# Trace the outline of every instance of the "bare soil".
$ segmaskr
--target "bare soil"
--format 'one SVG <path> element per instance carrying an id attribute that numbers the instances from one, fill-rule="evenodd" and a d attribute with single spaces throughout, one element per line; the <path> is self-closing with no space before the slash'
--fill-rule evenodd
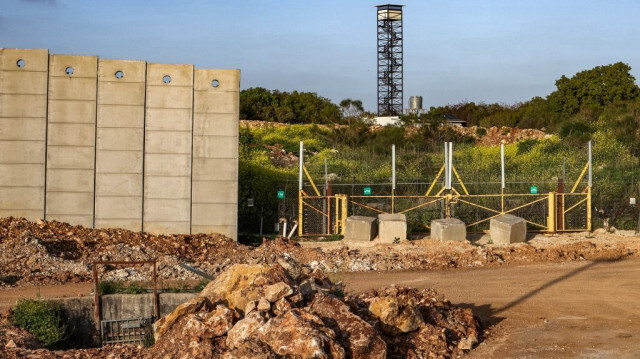
<path id="1" fill-rule="evenodd" d="M 623 260 L 603 260 L 566 263 L 548 263 L 507 267 L 436 271 L 368 273 L 345 273 L 334 275 L 347 284 L 347 291 L 356 293 L 391 284 L 421 288 L 432 288 L 444 295 L 456 306 L 472 308 L 485 327 L 487 339 L 467 355 L 472 358 L 637 358 L 640 350 L 640 288 L 638 276 L 640 269 L 640 259 Z"/>

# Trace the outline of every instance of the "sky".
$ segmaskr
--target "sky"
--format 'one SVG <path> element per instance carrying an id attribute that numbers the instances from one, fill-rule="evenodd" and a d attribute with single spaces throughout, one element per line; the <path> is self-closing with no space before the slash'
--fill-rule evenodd
<path id="1" fill-rule="evenodd" d="M 361 99 L 367 111 L 376 109 L 376 5 L 385 3 L 366 0 L 272 0 L 268 1 L 248 0 L 223 1 L 211 0 L 0 0 L 0 47 L 45 48 L 56 54 L 88 54 L 107 59 L 145 60 L 150 62 L 194 64 L 198 68 L 233 68 L 242 70 L 241 88 L 260 87 L 285 91 L 312 91 L 337 103 L 344 98 Z M 410 95 L 422 95 L 424 108 L 468 101 L 510 104 L 549 94 L 555 89 L 554 82 L 561 76 L 621 61 L 629 64 L 635 77 L 640 76 L 639 26 L 640 0 L 407 0 L 396 4 L 404 4 L 404 100 L 406 108 Z"/>

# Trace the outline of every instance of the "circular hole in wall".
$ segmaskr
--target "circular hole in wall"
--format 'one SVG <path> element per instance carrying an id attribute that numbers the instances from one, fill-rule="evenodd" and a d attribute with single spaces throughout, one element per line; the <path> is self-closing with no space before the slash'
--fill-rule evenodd
<path id="1" fill-rule="evenodd" d="M 218 80 L 216 79 L 212 80 L 212 83 L 211 83 L 213 87 L 218 87 L 220 84 Z"/>
<path id="2" fill-rule="evenodd" d="M 163 78 L 163 82 L 166 84 L 170 83 L 171 81 L 171 77 L 169 75 L 165 75 Z"/>
<path id="3" fill-rule="evenodd" d="M 68 75 L 72 75 L 74 72 L 74 68 L 70 66 L 68 67 L 66 67 L 65 72 Z"/>
<path id="4" fill-rule="evenodd" d="M 118 79 L 120 79 L 124 77 L 124 75 L 123 71 L 119 71 L 121 70 L 115 72 L 115 77 Z"/>
<path id="5" fill-rule="evenodd" d="M 26 64 L 24 59 L 19 59 L 16 63 L 17 67 L 21 68 L 25 66 L 25 64 Z"/>

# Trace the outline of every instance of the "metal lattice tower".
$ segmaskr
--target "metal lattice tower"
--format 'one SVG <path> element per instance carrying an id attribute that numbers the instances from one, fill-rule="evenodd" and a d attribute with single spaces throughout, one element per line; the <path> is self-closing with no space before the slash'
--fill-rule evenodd
<path id="1" fill-rule="evenodd" d="M 403 5 L 395 5 L 388 4 L 377 6 L 377 50 L 378 72 L 377 76 L 378 82 L 378 116 L 390 116 L 402 114 L 403 108 L 403 32 L 402 9 Z"/>

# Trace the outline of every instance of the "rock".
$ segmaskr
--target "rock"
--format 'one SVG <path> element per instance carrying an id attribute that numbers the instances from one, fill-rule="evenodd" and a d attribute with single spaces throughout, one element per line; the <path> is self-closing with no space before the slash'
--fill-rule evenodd
<path id="1" fill-rule="evenodd" d="M 317 294 L 310 306 L 310 312 L 318 316 L 324 323 L 328 327 L 335 331 L 337 340 L 345 349 L 347 356 L 356 359 L 363 358 L 370 358 L 383 359 L 387 357 L 387 347 L 385 342 L 378 334 L 373 326 L 350 311 L 347 305 L 335 297 L 323 294 Z"/>
<path id="2" fill-rule="evenodd" d="M 5 348 L 9 349 L 13 348 L 16 348 L 17 346 L 15 342 L 11 339 L 10 340 L 9 339 L 5 345 Z"/>
<path id="3" fill-rule="evenodd" d="M 223 305 L 218 305 L 214 311 L 210 312 L 203 312 L 195 314 L 191 314 L 189 319 L 184 327 L 184 331 L 189 335 L 201 338 L 213 338 L 224 335 L 233 327 L 234 311 Z"/>
<path id="4" fill-rule="evenodd" d="M 277 264 L 270 266 L 262 264 L 235 264 L 229 268 L 204 288 L 200 295 L 209 298 L 213 301 L 219 300 L 223 300 L 229 307 L 238 311 L 243 311 L 250 301 L 258 301 L 264 294 L 266 286 L 280 282 L 290 286 L 295 284 L 283 267 Z"/>
<path id="5" fill-rule="evenodd" d="M 282 315 L 288 311 L 290 311 L 292 307 L 291 303 L 289 302 L 287 298 L 281 298 L 281 299 L 274 303 L 272 310 L 273 310 L 274 314 L 278 315 Z"/>
<path id="6" fill-rule="evenodd" d="M 257 309 L 255 301 L 251 301 L 249 302 L 248 302 L 244 309 L 244 314 L 246 315 L 254 310 L 256 310 Z"/>
<path id="7" fill-rule="evenodd" d="M 261 298 L 258 303 L 257 306 L 257 310 L 265 312 L 271 310 L 271 303 L 267 300 L 265 298 Z"/>
<path id="8" fill-rule="evenodd" d="M 242 342 L 253 336 L 254 334 L 265 322 L 264 319 L 257 310 L 249 313 L 242 319 L 235 324 L 227 333 L 226 345 L 232 349 L 242 346 Z"/>
<path id="9" fill-rule="evenodd" d="M 382 326 L 382 330 L 389 335 L 397 335 L 410 332 L 416 330 L 424 322 L 420 313 L 414 303 L 410 302 L 403 305 L 399 302 L 397 298 L 393 296 L 386 296 L 374 299 L 369 306 L 369 310 L 372 314 L 380 319 Z"/>
<path id="10" fill-rule="evenodd" d="M 458 349 L 465 350 L 469 350 L 473 349 L 474 345 L 478 343 L 478 339 L 475 335 L 471 335 L 469 336 L 464 338 L 459 341 L 458 345 Z"/>
<path id="11" fill-rule="evenodd" d="M 175 323 L 185 316 L 199 312 L 212 310 L 213 306 L 210 300 L 205 297 L 195 297 L 190 300 L 180 305 L 172 312 L 154 323 L 154 338 L 156 342 L 167 332 L 168 332 Z"/>
<path id="12" fill-rule="evenodd" d="M 271 349 L 268 345 L 259 341 L 245 340 L 242 345 L 227 352 L 221 357 L 224 359 L 235 359 L 239 358 L 262 359 L 274 359 L 279 358 Z"/>
<path id="13" fill-rule="evenodd" d="M 265 287 L 265 299 L 272 303 L 278 301 L 279 299 L 293 294 L 293 290 L 290 286 L 283 282 L 281 282 Z"/>
<path id="14" fill-rule="evenodd" d="M 293 309 L 283 315 L 271 319 L 257 331 L 257 335 L 258 339 L 269 345 L 274 352 L 279 355 L 288 357 L 305 358 L 316 358 L 320 359 L 329 358 L 346 358 L 344 349 L 334 340 L 335 334 L 330 329 L 325 327 L 322 321 L 316 316 L 302 311 L 298 309 Z"/>

